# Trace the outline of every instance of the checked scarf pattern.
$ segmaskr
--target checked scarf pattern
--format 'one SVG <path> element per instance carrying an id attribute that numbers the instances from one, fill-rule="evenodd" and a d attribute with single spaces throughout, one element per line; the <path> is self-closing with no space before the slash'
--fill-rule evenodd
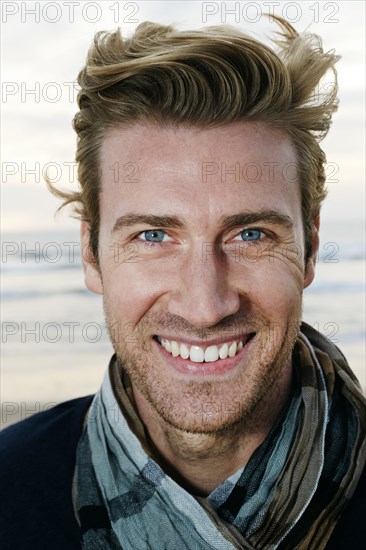
<path id="1" fill-rule="evenodd" d="M 320 550 L 324 548 L 342 512 L 353 493 L 363 470 L 366 454 L 366 403 L 359 386 L 343 355 L 334 345 L 304 322 L 292 356 L 298 385 L 281 419 L 253 454 L 245 467 L 225 481 L 205 499 L 194 497 L 171 479 L 146 451 L 146 445 L 141 444 L 143 429 L 132 431 L 114 395 L 111 379 L 123 389 L 118 361 L 112 360 L 100 390 L 94 398 L 78 448 L 74 484 L 74 502 L 76 515 L 81 527 L 83 548 L 91 550 L 104 548 L 130 550 L 195 549 L 226 550 L 235 548 L 295 550 Z"/>

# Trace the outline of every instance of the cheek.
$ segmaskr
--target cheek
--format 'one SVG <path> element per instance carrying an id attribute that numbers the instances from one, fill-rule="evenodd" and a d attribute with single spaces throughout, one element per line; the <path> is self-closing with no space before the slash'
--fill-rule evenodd
<path id="1" fill-rule="evenodd" d="M 270 259 L 264 258 L 250 264 L 246 263 L 232 265 L 233 278 L 236 282 L 236 286 L 240 292 L 248 297 L 249 301 L 265 315 L 267 319 L 277 320 L 279 322 L 283 322 L 285 318 L 294 315 L 298 315 L 299 308 L 301 308 L 304 279 L 304 270 L 300 261 L 295 261 L 284 259 L 282 255 Z"/>
<path id="2" fill-rule="evenodd" d="M 153 266 L 152 262 L 143 262 L 126 262 L 122 264 L 111 266 L 103 273 L 104 293 L 104 298 L 107 309 L 112 314 L 115 319 L 125 319 L 132 323 L 138 323 L 160 297 L 167 290 L 168 286 L 169 277 L 166 271 L 161 267 Z"/>

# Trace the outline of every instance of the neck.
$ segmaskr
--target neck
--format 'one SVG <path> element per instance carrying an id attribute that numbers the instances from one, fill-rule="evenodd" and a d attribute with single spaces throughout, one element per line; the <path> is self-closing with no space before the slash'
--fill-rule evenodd
<path id="1" fill-rule="evenodd" d="M 255 450 L 265 439 L 279 418 L 291 394 L 292 374 L 291 362 L 289 361 L 267 395 L 256 406 L 250 417 L 241 420 L 230 428 L 213 434 L 190 433 L 177 429 L 166 422 L 160 417 L 142 394 L 133 387 L 133 392 L 138 412 L 147 430 L 150 445 L 157 461 L 167 474 L 188 491 L 198 496 L 206 496 L 226 479 L 247 463 Z"/>

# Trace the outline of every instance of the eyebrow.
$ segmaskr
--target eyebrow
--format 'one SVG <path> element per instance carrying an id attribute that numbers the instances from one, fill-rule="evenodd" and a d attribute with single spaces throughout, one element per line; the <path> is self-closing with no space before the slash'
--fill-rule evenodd
<path id="1" fill-rule="evenodd" d="M 221 219 L 220 228 L 223 230 L 228 230 L 247 225 L 260 222 L 265 222 L 285 227 L 287 229 L 292 229 L 294 225 L 293 221 L 290 216 L 281 213 L 273 210 L 261 210 L 257 212 L 242 212 Z"/>
<path id="2" fill-rule="evenodd" d="M 176 216 L 163 216 L 147 214 L 142 214 L 128 213 L 118 218 L 113 226 L 112 233 L 116 232 L 123 228 L 133 226 L 138 224 L 142 224 L 149 225 L 155 227 L 167 228 L 168 227 L 177 228 L 181 229 L 186 225 Z"/>
<path id="3" fill-rule="evenodd" d="M 230 230 L 238 227 L 260 222 L 265 222 L 282 226 L 288 229 L 292 229 L 294 224 L 290 216 L 281 213 L 273 210 L 261 210 L 257 212 L 242 212 L 229 216 L 221 217 L 219 226 L 220 230 Z M 181 229 L 186 227 L 185 223 L 175 215 L 162 216 L 158 215 L 129 213 L 119 217 L 113 226 L 112 233 L 121 230 L 122 228 L 129 227 L 140 224 L 148 225 L 157 228 L 174 228 Z"/>

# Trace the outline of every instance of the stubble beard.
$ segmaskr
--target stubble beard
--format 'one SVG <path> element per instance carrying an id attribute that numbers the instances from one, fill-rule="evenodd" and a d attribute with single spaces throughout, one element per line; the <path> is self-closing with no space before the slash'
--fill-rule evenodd
<path id="1" fill-rule="evenodd" d="M 133 337 L 130 330 L 122 328 L 123 323 L 115 318 L 104 303 L 105 316 L 111 340 L 120 366 L 129 376 L 133 388 L 141 393 L 158 416 L 169 426 L 180 431 L 194 434 L 223 435 L 229 431 L 238 431 L 243 423 L 249 428 L 252 423 L 258 426 L 260 422 L 260 415 L 270 414 L 271 401 L 269 397 L 278 391 L 278 383 L 284 368 L 290 357 L 298 336 L 301 319 L 301 308 L 283 327 L 271 326 L 263 319 L 256 318 L 255 325 L 259 329 L 256 335 L 257 341 L 253 342 L 255 349 L 251 349 L 248 357 L 244 356 L 239 376 L 218 381 L 204 381 L 186 380 L 165 376 L 160 366 L 153 362 L 151 346 L 155 344 L 136 326 Z M 119 326 L 118 337 L 112 327 Z M 147 321 L 146 327 L 156 326 Z M 132 344 L 133 339 L 138 341 Z"/>

